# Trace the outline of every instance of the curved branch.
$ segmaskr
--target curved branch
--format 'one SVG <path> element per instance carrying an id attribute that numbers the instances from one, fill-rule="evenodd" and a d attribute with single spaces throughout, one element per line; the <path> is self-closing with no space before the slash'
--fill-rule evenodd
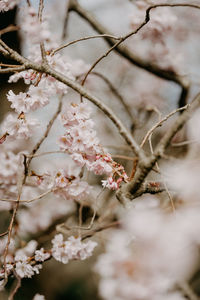
<path id="1" fill-rule="evenodd" d="M 136 155 L 142 160 L 146 160 L 146 155 L 135 140 L 127 129 L 118 118 L 111 109 L 98 98 L 90 93 L 86 88 L 82 86 L 78 83 L 70 79 L 64 75 L 58 72 L 53 69 L 46 63 L 42 64 L 38 64 L 31 61 L 25 58 L 15 51 L 9 47 L 0 39 L 0 44 L 4 47 L 9 54 L 9 57 L 24 65 L 27 70 L 32 69 L 41 73 L 45 73 L 51 76 L 70 87 L 79 94 L 83 97 L 87 99 L 94 104 L 107 115 L 110 120 L 111 120 L 118 130 L 120 134 L 131 148 Z"/>

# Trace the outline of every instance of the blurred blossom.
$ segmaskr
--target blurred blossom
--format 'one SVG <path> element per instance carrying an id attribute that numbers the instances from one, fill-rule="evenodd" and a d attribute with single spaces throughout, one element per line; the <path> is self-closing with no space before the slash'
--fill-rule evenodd
<path id="1" fill-rule="evenodd" d="M 198 259 L 198 245 L 199 241 L 195 240 L 198 235 L 200 223 L 196 218 L 194 223 L 185 221 L 187 211 L 187 218 L 193 219 L 195 213 L 192 209 L 188 215 L 188 211 L 182 210 L 175 215 L 167 214 L 163 212 L 158 208 L 151 208 L 140 207 L 132 208 L 126 216 L 122 224 L 122 229 L 117 230 L 113 230 L 108 240 L 105 253 L 99 256 L 95 269 L 101 276 L 99 289 L 102 297 L 109 300 L 112 299 L 126 300 L 139 299 L 143 300 L 156 299 L 185 299 L 177 292 L 172 293 L 171 290 L 176 289 L 176 284 L 189 278 L 195 269 L 195 266 Z"/>

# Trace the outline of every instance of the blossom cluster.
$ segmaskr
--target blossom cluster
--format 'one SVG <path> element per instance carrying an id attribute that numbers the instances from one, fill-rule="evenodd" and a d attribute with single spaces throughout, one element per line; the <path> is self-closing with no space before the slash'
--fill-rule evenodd
<path id="1" fill-rule="evenodd" d="M 65 264 L 70 260 L 84 260 L 91 256 L 95 247 L 97 246 L 97 243 L 92 241 L 84 242 L 84 244 L 78 236 L 78 238 L 72 237 L 74 236 L 69 237 L 67 241 L 64 241 L 62 234 L 57 234 L 52 241 L 53 247 L 49 250 L 44 250 L 44 248 L 38 249 L 40 250 L 35 250 L 37 246 L 37 242 L 33 240 L 28 243 L 26 247 L 15 251 L 15 255 L 11 253 L 7 256 L 7 260 L 6 269 L 8 274 L 12 273 L 14 269 L 17 274 L 20 278 L 30 278 L 34 275 L 39 273 L 39 271 L 42 267 L 42 263 L 47 260 L 52 256 L 57 260 Z M 3 279 L 5 274 L 3 268 L 0 272 L 0 279 Z"/>
<path id="2" fill-rule="evenodd" d="M 109 153 L 106 153 L 101 145 L 100 146 L 99 140 L 96 135 L 96 131 L 93 129 L 94 123 L 92 119 L 90 119 L 91 109 L 89 105 L 85 103 L 76 104 L 72 102 L 67 108 L 65 113 L 61 115 L 61 120 L 66 130 L 65 134 L 59 139 L 59 143 L 61 150 L 65 151 L 70 154 L 73 160 L 81 167 L 86 166 L 88 170 L 93 171 L 95 174 L 100 175 L 105 174 L 110 177 L 105 181 L 103 181 L 103 186 L 114 190 L 119 188 L 121 182 L 123 181 L 127 182 L 128 178 L 123 167 L 112 160 L 112 158 Z"/>
<path id="3" fill-rule="evenodd" d="M 39 270 L 43 267 L 41 263 L 46 260 L 50 257 L 50 251 L 44 251 L 43 247 L 39 250 L 36 250 L 37 244 L 36 240 L 31 240 L 24 248 L 16 249 L 15 248 L 9 249 L 9 255 L 7 256 L 7 260 L 6 269 L 8 274 L 12 273 L 14 269 L 17 274 L 20 278 L 30 278 L 35 274 L 39 274 Z M 4 279 L 4 269 L 2 269 L 0 273 L 0 278 Z"/>
<path id="4" fill-rule="evenodd" d="M 18 72 L 10 76 L 8 83 L 17 82 L 21 77 L 28 86 L 26 92 L 21 92 L 17 95 L 11 90 L 8 92 L 7 97 L 8 101 L 11 102 L 11 108 L 13 108 L 17 114 L 9 113 L 2 124 L 2 131 L 5 137 L 8 135 L 12 138 L 19 139 L 29 139 L 35 132 L 35 130 L 40 124 L 38 120 L 31 117 L 29 114 L 34 111 L 44 107 L 48 104 L 53 96 L 63 96 L 67 94 L 68 88 L 66 85 L 58 81 L 54 78 L 31 70 Z M 29 41 L 30 52 L 28 58 L 37 63 L 41 63 L 42 61 L 41 52 L 39 43 L 45 42 L 46 52 L 46 57 L 49 65 L 58 71 L 64 74 L 73 80 L 88 69 L 88 66 L 81 60 L 73 60 L 62 56 L 58 53 L 50 55 L 52 49 L 58 47 L 58 43 L 54 42 L 54 38 L 51 33 L 48 22 L 47 20 L 40 22 L 35 10 L 32 6 L 22 10 L 24 17 L 20 27 L 21 31 Z"/>
<path id="5" fill-rule="evenodd" d="M 52 250 L 52 255 L 56 260 L 61 262 L 65 264 L 70 260 L 84 260 L 92 255 L 94 249 L 97 245 L 97 243 L 93 241 L 89 240 L 89 241 L 84 243 L 82 242 L 80 237 L 72 237 L 74 236 L 69 237 L 67 241 L 63 241 L 63 235 L 61 234 L 57 234 L 52 241 L 53 245 Z"/>
<path id="6" fill-rule="evenodd" d="M 88 183 L 86 181 L 80 180 L 79 176 L 74 176 L 76 175 L 71 174 L 67 168 L 63 169 L 60 169 L 55 172 L 47 172 L 43 175 L 38 175 L 33 172 L 32 171 L 32 176 L 34 176 L 36 180 L 36 184 L 42 189 L 46 190 L 47 189 L 51 190 L 57 195 L 62 197 L 67 200 L 70 199 L 74 199 L 78 201 L 86 198 L 90 191 L 90 187 Z"/>

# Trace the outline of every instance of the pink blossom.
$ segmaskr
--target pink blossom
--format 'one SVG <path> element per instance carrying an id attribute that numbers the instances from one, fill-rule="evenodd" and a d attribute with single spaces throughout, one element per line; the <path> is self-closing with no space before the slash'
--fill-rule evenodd
<path id="1" fill-rule="evenodd" d="M 49 103 L 49 99 L 47 91 L 46 92 L 45 87 L 41 86 L 40 85 L 35 87 L 36 86 L 31 85 L 27 93 L 23 93 L 21 92 L 17 95 L 14 94 L 12 90 L 9 91 L 7 96 L 8 100 L 12 103 L 11 107 L 15 109 L 15 111 L 19 113 L 23 112 L 26 113 L 32 110 L 32 111 L 44 106 L 48 104 Z"/>
<path id="2" fill-rule="evenodd" d="M 99 140 L 96 136 L 96 132 L 93 128 L 95 123 L 89 118 L 91 111 L 86 103 L 74 104 L 72 103 L 66 111 L 66 113 L 61 115 L 61 120 L 66 130 L 65 135 L 60 138 L 59 143 L 61 149 L 69 153 L 73 159 L 82 168 L 85 164 L 88 169 L 98 175 L 106 174 L 110 176 L 109 180 L 103 182 L 104 187 L 107 187 L 113 189 L 118 189 L 120 184 L 122 180 L 127 181 L 128 177 L 125 172 L 123 166 L 116 164 L 108 153 L 104 153 L 103 149 L 99 143 Z M 120 180 L 116 179 L 116 181 L 111 177 L 114 175 L 121 178 Z"/>
<path id="3" fill-rule="evenodd" d="M 25 255 L 17 255 L 15 258 L 16 264 L 15 268 L 16 272 L 21 278 L 25 278 L 26 277 L 31 278 L 35 273 L 38 274 L 40 269 L 42 268 L 42 265 L 38 265 L 32 266 L 28 260 L 28 257 Z"/>
<path id="4" fill-rule="evenodd" d="M 29 117 L 20 116 L 17 118 L 12 114 L 11 113 L 7 115 L 7 116 L 2 127 L 2 129 L 3 131 L 8 133 L 11 137 L 13 137 L 17 139 L 27 139 L 32 136 L 35 130 L 39 125 L 39 123 L 37 119 L 33 119 L 28 116 Z"/>
<path id="5" fill-rule="evenodd" d="M 57 234 L 52 241 L 53 245 L 52 252 L 53 257 L 57 260 L 65 264 L 68 263 L 69 260 L 76 259 L 84 260 L 92 255 L 92 253 L 97 244 L 96 242 L 90 241 L 83 243 L 80 238 L 76 238 L 72 236 L 68 238 L 67 242 L 63 240 L 63 235 L 61 234 Z"/>
<path id="6" fill-rule="evenodd" d="M 40 250 L 36 250 L 35 253 L 35 260 L 41 262 L 42 262 L 49 258 L 50 256 L 50 255 L 47 251 L 46 253 L 42 247 Z"/>

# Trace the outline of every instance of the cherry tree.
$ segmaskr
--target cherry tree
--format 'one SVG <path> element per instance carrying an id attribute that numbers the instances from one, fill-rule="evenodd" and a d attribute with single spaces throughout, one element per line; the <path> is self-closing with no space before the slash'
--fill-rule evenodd
<path id="1" fill-rule="evenodd" d="M 2 217 L 0 240 L 1 263 L 0 284 L 2 299 L 15 299 L 25 283 L 23 279 L 37 276 L 42 268 L 54 260 L 58 269 L 61 263 L 68 266 L 69 262 L 87 260 L 91 255 L 94 259 L 93 266 L 88 265 L 96 278 L 100 299 L 133 300 L 171 300 L 198 299 L 199 290 L 196 286 L 199 270 L 200 223 L 199 196 L 199 150 L 200 112 L 199 75 L 195 68 L 198 64 L 198 20 L 200 12 L 198 1 L 116 0 L 117 8 L 130 13 L 121 17 L 114 30 L 103 24 L 107 17 L 101 15 L 101 21 L 78 0 L 72 0 L 48 3 L 44 1 L 0 0 L 0 15 L 18 6 L 18 20 L 16 25 L 12 24 L 0 31 L 0 52 L 3 57 L 11 59 L 11 63 L 0 63 L 0 74 L 9 74 L 8 85 L 20 84 L 20 92 L 10 88 L 6 95 L 10 107 L 1 124 L 0 150 L 0 209 Z M 73 13 L 93 29 L 93 34 L 83 35 L 72 39 L 69 27 Z M 4 36 L 16 30 L 22 41 L 22 54 L 11 48 L 4 40 Z M 85 59 L 67 50 L 75 46 L 82 51 L 85 44 Z M 48 299 L 49 295 L 32 290 L 31 299 Z M 56 30 L 51 26 L 57 22 L 62 25 Z M 105 41 L 99 55 L 98 43 Z M 53 3 L 59 6 L 55 13 Z M 58 21 L 60 11 L 64 12 Z M 90 48 L 90 41 L 95 46 Z"/>

